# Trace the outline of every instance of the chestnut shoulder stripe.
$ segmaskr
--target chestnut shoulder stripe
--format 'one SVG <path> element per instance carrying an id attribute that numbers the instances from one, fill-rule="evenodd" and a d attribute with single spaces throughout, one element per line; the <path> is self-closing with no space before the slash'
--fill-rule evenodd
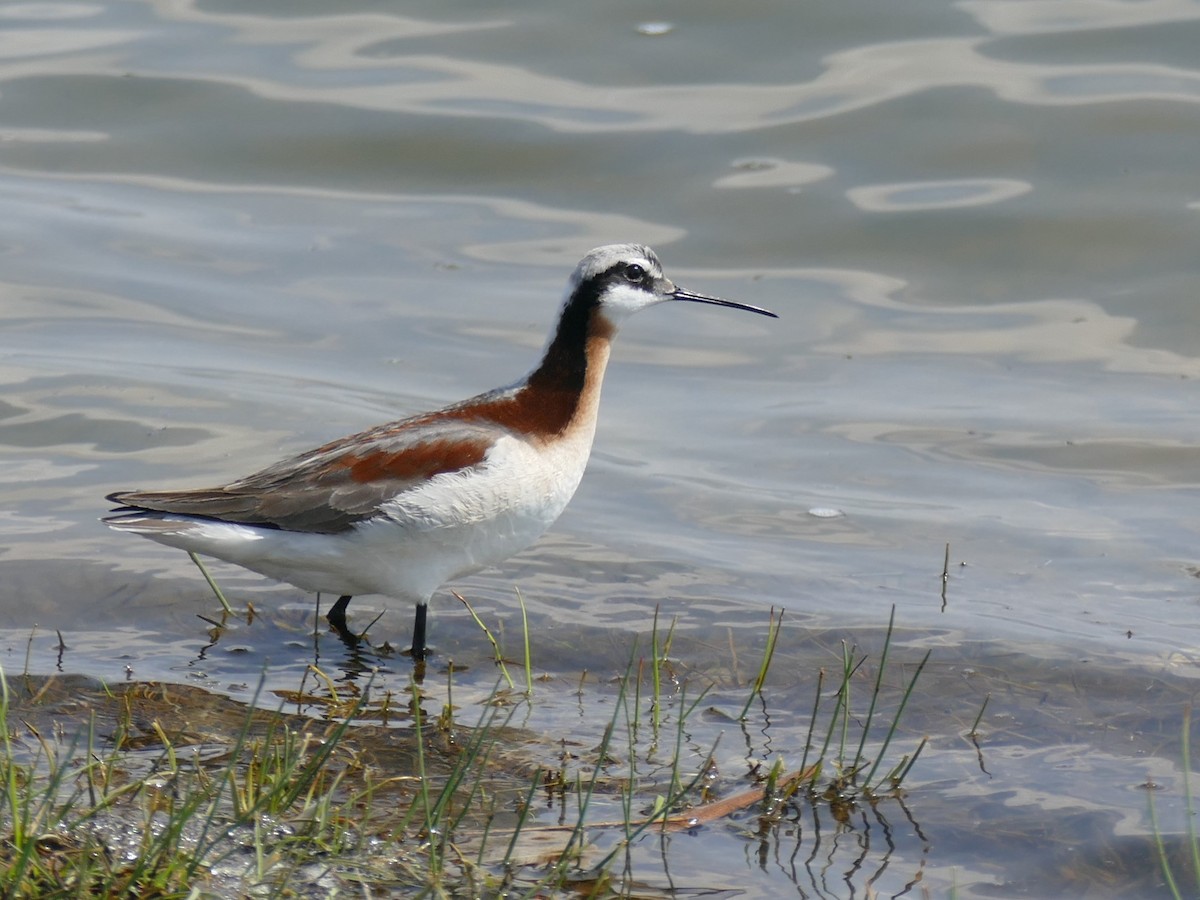
<path id="1" fill-rule="evenodd" d="M 457 471 L 481 463 L 493 441 L 480 439 L 448 438 L 410 445 L 399 449 L 390 449 L 385 446 L 366 450 L 350 450 L 326 463 L 324 474 L 331 474 L 342 468 L 352 481 L 363 483 L 388 481 L 397 482 L 419 482 L 439 474 Z"/>

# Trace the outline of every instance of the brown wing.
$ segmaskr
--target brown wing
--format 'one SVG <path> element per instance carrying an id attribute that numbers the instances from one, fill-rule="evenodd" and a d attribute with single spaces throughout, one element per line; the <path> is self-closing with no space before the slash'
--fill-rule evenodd
<path id="1" fill-rule="evenodd" d="M 436 414 L 387 424 L 328 444 L 273 465 L 247 477 L 216 488 L 173 491 L 130 491 L 113 493 L 107 498 L 129 510 L 146 510 L 208 517 L 237 523 L 272 526 L 294 531 L 336 533 L 377 514 L 382 504 L 439 473 L 458 471 L 480 464 L 488 450 L 506 431 L 491 423 L 454 418 L 439 418 Z"/>

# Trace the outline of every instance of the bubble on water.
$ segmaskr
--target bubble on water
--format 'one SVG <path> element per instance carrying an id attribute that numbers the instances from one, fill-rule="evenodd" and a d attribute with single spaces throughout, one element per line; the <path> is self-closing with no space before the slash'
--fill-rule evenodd
<path id="1" fill-rule="evenodd" d="M 657 21 L 655 22 L 644 22 L 637 25 L 636 29 L 639 34 L 650 36 L 660 36 L 668 34 L 674 30 L 674 24 L 669 22 Z"/>

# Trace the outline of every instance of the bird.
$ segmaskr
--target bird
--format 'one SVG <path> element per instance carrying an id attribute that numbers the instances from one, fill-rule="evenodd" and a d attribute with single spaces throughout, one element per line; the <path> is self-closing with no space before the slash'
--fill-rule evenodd
<path id="1" fill-rule="evenodd" d="M 594 439 L 602 383 L 616 331 L 631 314 L 668 302 L 689 302 L 737 309 L 777 318 L 770 310 L 682 289 L 665 276 L 657 254 L 643 244 L 623 243 L 596 247 L 583 257 L 568 280 L 558 319 L 537 366 L 522 379 L 443 408 L 383 424 L 283 460 L 250 475 L 214 488 L 116 491 L 106 498 L 118 506 L 101 521 L 115 530 L 140 535 L 162 544 L 226 561 L 304 590 L 338 596 L 325 618 L 337 633 L 349 636 L 346 609 L 355 594 L 381 594 L 416 605 L 410 656 L 423 662 L 427 654 L 427 605 L 445 582 L 499 563 L 536 541 L 562 513 L 582 479 Z"/>

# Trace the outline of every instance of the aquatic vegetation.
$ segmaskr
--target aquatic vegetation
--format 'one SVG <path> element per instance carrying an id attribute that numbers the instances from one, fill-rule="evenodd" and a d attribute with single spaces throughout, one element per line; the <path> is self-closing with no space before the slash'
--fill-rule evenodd
<path id="1" fill-rule="evenodd" d="M 897 726 L 929 654 L 898 689 L 886 676 L 892 626 L 878 662 L 844 645 L 840 669 L 818 673 L 808 739 L 804 747 L 754 746 L 770 734 L 772 660 L 781 641 L 783 614 L 772 611 L 759 663 L 751 677 L 714 678 L 672 657 L 676 625 L 651 629 L 648 657 L 634 641 L 624 672 L 608 682 L 580 677 L 577 699 L 599 741 L 589 744 L 516 726 L 516 713 L 527 714 L 559 687 L 534 688 L 527 625 L 523 632 L 525 688 L 519 692 L 506 672 L 468 722 L 455 704 L 455 668 L 447 666 L 444 686 L 411 681 L 404 693 L 341 683 L 313 666 L 295 692 L 280 692 L 283 709 L 263 709 L 262 687 L 248 706 L 185 684 L 134 683 L 112 686 L 65 677 L 0 678 L 5 751 L 0 764 L 0 889 L 6 897 L 103 896 L 183 897 L 200 895 L 317 896 L 363 884 L 376 896 L 423 891 L 433 895 L 535 895 L 565 889 L 591 896 L 661 893 L 669 836 L 723 828 L 731 841 L 757 846 L 788 829 L 852 828 L 856 816 L 887 826 L 881 804 L 893 803 L 909 817 L 899 790 L 925 742 L 892 758 Z M 706 721 L 740 732 L 747 746 L 744 774 L 721 773 L 720 736 L 705 745 L 694 738 Z M 301 703 L 316 715 L 283 712 Z"/>
<path id="2" fill-rule="evenodd" d="M 1183 714 L 1181 729 L 1182 778 L 1184 805 L 1186 812 L 1186 834 L 1176 844 L 1174 848 L 1168 846 L 1168 838 L 1161 830 L 1154 797 L 1158 785 L 1146 784 L 1150 816 L 1154 842 L 1164 879 L 1171 896 L 1178 900 L 1195 895 L 1200 888 L 1200 836 L 1197 832 L 1195 803 L 1191 785 L 1191 708 L 1186 708 Z"/>

